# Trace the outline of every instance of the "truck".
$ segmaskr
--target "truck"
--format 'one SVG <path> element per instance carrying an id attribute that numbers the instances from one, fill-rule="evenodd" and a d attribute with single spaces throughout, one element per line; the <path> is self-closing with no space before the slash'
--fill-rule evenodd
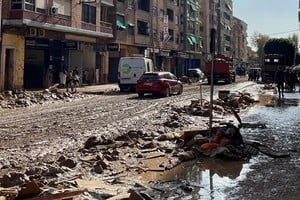
<path id="1" fill-rule="evenodd" d="M 216 55 L 214 61 L 210 60 L 206 62 L 205 67 L 205 74 L 207 78 L 208 83 L 210 84 L 212 79 L 211 76 L 212 62 L 214 62 L 213 75 L 213 82 L 216 83 L 220 81 L 223 81 L 228 84 L 235 82 L 236 76 L 233 64 L 232 59 L 221 54 L 217 54 L 219 55 Z"/>
<path id="2" fill-rule="evenodd" d="M 118 85 L 120 89 L 121 92 L 126 91 L 135 91 L 136 87 L 137 81 L 145 72 L 152 72 L 154 69 L 153 63 L 152 59 L 144 57 L 121 57 L 119 61 L 118 68 Z"/>
<path id="3" fill-rule="evenodd" d="M 261 74 L 262 82 L 265 83 L 273 83 L 274 81 L 275 74 L 278 68 L 281 67 L 284 71 L 286 67 L 285 59 L 285 55 L 281 54 L 266 54 L 264 57 L 264 62 L 261 70 Z"/>

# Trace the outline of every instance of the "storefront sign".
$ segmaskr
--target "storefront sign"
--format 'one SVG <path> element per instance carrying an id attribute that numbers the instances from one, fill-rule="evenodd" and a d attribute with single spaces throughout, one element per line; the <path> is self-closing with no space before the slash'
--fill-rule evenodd
<path id="1" fill-rule="evenodd" d="M 169 51 L 165 51 L 163 50 L 159 52 L 160 57 L 161 56 L 165 56 L 165 57 L 169 56 L 170 52 Z"/>
<path id="2" fill-rule="evenodd" d="M 66 41 L 68 42 L 64 42 L 64 49 L 75 50 L 77 50 L 79 46 L 79 42 L 75 41 Z"/>
<path id="3" fill-rule="evenodd" d="M 41 38 L 26 38 L 26 39 L 25 43 L 26 47 L 37 48 L 41 49 L 42 47 L 42 49 L 47 48 L 49 48 L 49 39 Z"/>
<path id="4" fill-rule="evenodd" d="M 111 44 L 107 44 L 107 51 L 120 51 L 120 44 L 118 43 L 115 43 Z"/>

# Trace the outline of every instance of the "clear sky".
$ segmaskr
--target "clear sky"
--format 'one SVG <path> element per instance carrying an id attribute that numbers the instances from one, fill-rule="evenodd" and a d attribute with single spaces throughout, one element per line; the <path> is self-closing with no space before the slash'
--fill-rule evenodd
<path id="1" fill-rule="evenodd" d="M 272 38 L 286 38 L 291 35 L 295 33 L 299 36 L 300 32 L 298 18 L 299 0 L 233 0 L 233 15 L 248 24 L 248 30 L 247 28 L 248 38 L 248 42 L 250 42 L 250 38 L 254 35 L 252 34 L 256 32 L 266 35 L 268 35 Z"/>

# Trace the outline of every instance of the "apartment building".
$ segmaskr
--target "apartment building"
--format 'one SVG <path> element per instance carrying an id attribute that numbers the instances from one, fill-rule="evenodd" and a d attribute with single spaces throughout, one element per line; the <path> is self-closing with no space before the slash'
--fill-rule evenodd
<path id="1" fill-rule="evenodd" d="M 188 68 L 203 68 L 205 62 L 209 57 L 210 30 L 213 28 L 217 30 L 217 37 L 216 41 L 217 47 L 216 53 L 232 56 L 232 28 L 233 24 L 232 7 L 232 0 L 120 0 L 2 0 L 2 40 L 0 74 L 0 90 L 47 88 L 51 85 L 59 82 L 59 72 L 66 70 L 77 70 L 82 78 L 80 83 L 95 84 L 113 82 L 118 82 L 118 63 L 120 58 L 126 56 L 145 56 L 153 59 L 156 69 L 170 71 L 179 76 L 185 75 Z"/>
<path id="2" fill-rule="evenodd" d="M 243 21 L 235 17 L 233 17 L 232 36 L 232 53 L 234 64 L 240 64 L 247 63 L 248 61 L 247 42 L 247 24 Z"/>
<path id="3" fill-rule="evenodd" d="M 77 69 L 82 78 L 83 72 L 86 76 L 85 79 L 92 83 L 106 82 L 105 78 L 108 74 L 108 54 L 105 50 L 106 45 L 113 36 L 112 22 L 107 14 L 114 11 L 114 4 L 113 0 L 42 0 L 35 1 L 29 0 L 4 0 L 2 3 L 2 46 L 0 74 L 0 90 L 42 88 L 48 87 L 54 83 L 59 83 L 59 71 Z"/>
<path id="4" fill-rule="evenodd" d="M 203 1 L 202 12 L 201 11 L 203 22 L 202 33 L 204 40 L 203 55 L 203 59 L 206 60 L 211 58 L 210 49 L 210 39 L 211 41 L 210 35 L 211 29 L 216 29 L 216 40 L 215 38 L 216 47 L 215 54 L 222 54 L 231 57 L 232 55 L 232 50 L 231 46 L 232 40 L 232 33 L 233 17 L 232 4 L 232 0 L 209 0 L 207 1 Z"/>

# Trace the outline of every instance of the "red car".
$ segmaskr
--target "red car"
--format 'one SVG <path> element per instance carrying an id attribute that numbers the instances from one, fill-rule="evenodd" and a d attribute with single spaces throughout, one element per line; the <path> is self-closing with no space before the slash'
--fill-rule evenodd
<path id="1" fill-rule="evenodd" d="M 163 72 L 159 71 L 161 72 L 147 72 L 143 74 L 137 82 L 136 91 L 140 97 L 144 96 L 145 93 L 148 93 L 160 95 L 167 97 L 173 94 L 181 94 L 183 91 L 183 85 L 181 81 L 173 74 L 169 72 Z"/>

